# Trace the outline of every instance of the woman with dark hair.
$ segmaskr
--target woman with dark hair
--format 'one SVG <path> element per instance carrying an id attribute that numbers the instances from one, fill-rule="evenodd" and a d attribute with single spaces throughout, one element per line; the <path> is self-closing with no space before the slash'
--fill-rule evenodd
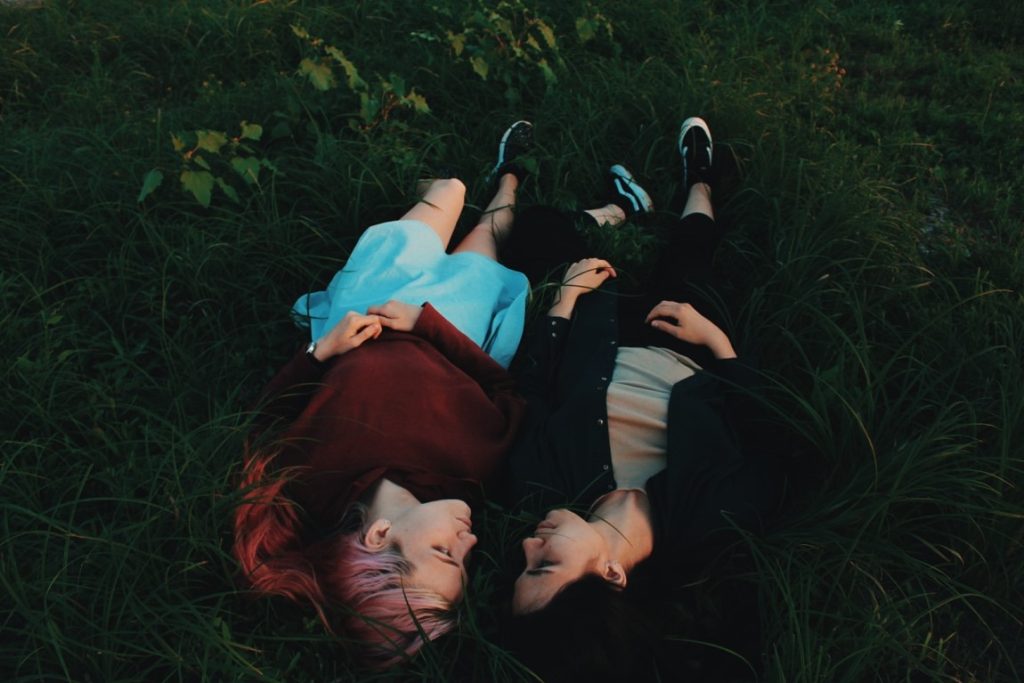
<path id="1" fill-rule="evenodd" d="M 384 665 L 416 652 L 425 642 L 452 630 L 465 583 L 467 556 L 475 543 L 469 502 L 480 501 L 482 484 L 491 479 L 512 442 L 525 406 L 505 368 L 520 340 L 528 286 L 526 278 L 496 262 L 498 247 L 512 229 L 514 204 L 522 170 L 515 161 L 532 140 L 532 125 L 520 120 L 503 134 L 494 171 L 498 190 L 479 222 L 450 254 L 446 250 L 464 203 L 465 186 L 455 178 L 432 180 L 419 202 L 400 219 L 370 227 L 361 237 L 346 264 L 325 291 L 301 297 L 294 308 L 297 316 L 310 322 L 312 341 L 274 377 L 260 401 L 261 420 L 247 447 L 242 487 L 247 494 L 234 515 L 234 551 L 247 581 L 258 593 L 281 596 L 311 605 L 327 627 L 366 643 L 363 654 Z M 284 426 L 275 438 L 267 438 L 271 418 Z"/>
<path id="2" fill-rule="evenodd" d="M 576 261 L 566 269 L 556 301 L 528 336 L 516 372 L 529 403 L 527 419 L 507 462 L 512 504 L 546 515 L 522 544 L 526 567 L 515 582 L 511 631 L 514 649 L 530 663 L 563 666 L 553 679 L 610 680 L 650 662 L 648 628 L 635 628 L 646 621 L 621 595 L 641 567 L 678 578 L 704 563 L 738 528 L 758 529 L 780 501 L 783 480 L 764 453 L 744 438 L 757 420 L 758 399 L 750 393 L 759 376 L 738 357 L 729 337 L 714 320 L 720 308 L 710 284 L 712 256 L 723 234 L 711 207 L 712 136 L 704 120 L 690 117 L 681 126 L 678 145 L 682 157 L 685 206 L 654 271 L 653 287 L 645 297 L 620 297 L 614 285 L 615 268 L 604 259 L 580 258 L 585 248 L 566 217 L 551 216 L 545 230 L 550 239 L 565 246 L 564 259 Z M 613 225 L 653 209 L 648 195 L 618 164 L 611 169 L 618 206 L 602 222 Z"/>

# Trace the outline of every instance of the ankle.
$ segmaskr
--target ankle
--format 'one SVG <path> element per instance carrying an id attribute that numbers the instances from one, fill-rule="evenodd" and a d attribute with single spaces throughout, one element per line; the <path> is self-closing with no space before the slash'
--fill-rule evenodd
<path id="1" fill-rule="evenodd" d="M 616 226 L 624 222 L 627 217 L 626 211 L 620 206 L 614 203 L 610 203 L 602 207 L 586 210 L 582 213 L 589 215 L 599 225 L 605 225 Z"/>
<path id="2" fill-rule="evenodd" d="M 498 192 L 506 193 L 515 193 L 519 186 L 520 182 L 518 177 L 513 173 L 503 173 L 498 180 Z"/>
<path id="3" fill-rule="evenodd" d="M 707 181 L 701 180 L 691 184 L 688 193 L 688 202 L 690 197 L 694 197 L 694 194 L 698 198 L 710 201 L 712 193 L 711 185 Z"/>

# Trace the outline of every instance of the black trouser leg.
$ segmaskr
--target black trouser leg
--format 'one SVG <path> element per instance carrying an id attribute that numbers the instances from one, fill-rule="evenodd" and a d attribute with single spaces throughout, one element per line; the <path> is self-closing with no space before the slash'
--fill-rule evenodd
<path id="1" fill-rule="evenodd" d="M 557 282 L 564 272 L 565 266 L 586 257 L 586 244 L 576 228 L 578 214 L 566 212 L 548 206 L 534 206 L 517 213 L 514 225 L 501 250 L 501 260 L 508 267 L 524 273 L 533 286 L 549 279 Z"/>
<path id="2" fill-rule="evenodd" d="M 700 312 L 724 329 L 721 303 L 713 286 L 712 260 L 723 234 L 722 228 L 708 215 L 695 213 L 681 219 L 676 219 L 670 227 L 670 238 L 655 267 L 652 280 L 638 295 L 620 293 L 620 346 L 659 346 L 673 349 L 704 365 L 713 358 L 706 347 L 689 344 L 654 329 L 644 322 L 647 313 L 660 301 L 669 300 L 691 304 Z M 533 286 L 546 280 L 558 281 L 568 264 L 590 256 L 603 256 L 589 253 L 585 242 L 576 227 L 577 220 L 592 220 L 587 214 L 564 212 L 545 205 L 527 208 L 516 216 L 516 223 L 502 249 L 502 261 L 509 267 L 526 274 Z"/>
<path id="3" fill-rule="evenodd" d="M 713 357 L 706 347 L 689 344 L 651 327 L 645 323 L 646 314 L 660 301 L 667 300 L 691 304 L 701 313 L 724 329 L 722 305 L 713 285 L 712 261 L 723 234 L 722 228 L 709 216 L 698 212 L 677 220 L 669 227 L 670 238 L 656 265 L 651 285 L 638 297 L 625 297 L 620 306 L 620 344 L 624 346 L 659 346 L 669 348 L 694 359 L 698 364 L 705 365 Z"/>

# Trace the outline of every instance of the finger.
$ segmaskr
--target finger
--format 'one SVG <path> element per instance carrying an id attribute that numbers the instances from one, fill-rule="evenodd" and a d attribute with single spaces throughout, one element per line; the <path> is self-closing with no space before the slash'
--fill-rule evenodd
<path id="1" fill-rule="evenodd" d="M 380 324 L 375 322 L 374 324 L 368 325 L 362 329 L 352 337 L 352 341 L 355 346 L 358 346 L 369 339 L 375 338 L 380 334 L 381 330 Z"/>
<path id="2" fill-rule="evenodd" d="M 388 317 L 395 317 L 393 309 L 393 301 L 389 301 L 383 304 L 368 307 L 367 312 L 374 315 Z"/>
<path id="3" fill-rule="evenodd" d="M 617 274 L 613 265 L 608 260 L 595 258 L 591 260 L 591 266 L 596 272 L 605 273 L 612 277 L 617 277 Z"/>
<path id="4" fill-rule="evenodd" d="M 652 319 L 660 317 L 673 317 L 672 312 L 672 302 L 666 301 L 662 301 L 653 307 L 646 317 L 644 322 L 651 322 Z"/>
<path id="5" fill-rule="evenodd" d="M 676 333 L 679 328 L 663 320 L 655 320 L 650 322 L 650 324 L 653 328 L 673 336 L 677 336 Z"/>
<path id="6" fill-rule="evenodd" d="M 378 315 L 361 315 L 357 314 L 352 316 L 347 316 L 351 322 L 350 328 L 352 332 L 356 332 L 369 325 L 375 324 L 379 322 L 380 318 Z"/>

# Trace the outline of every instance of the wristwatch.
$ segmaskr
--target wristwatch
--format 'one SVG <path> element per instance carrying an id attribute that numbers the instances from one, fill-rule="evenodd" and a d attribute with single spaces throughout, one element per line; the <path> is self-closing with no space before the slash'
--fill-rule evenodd
<path id="1" fill-rule="evenodd" d="M 306 354 L 309 359 L 315 363 L 323 363 L 315 356 L 315 352 L 318 346 L 318 344 L 316 340 L 310 342 L 306 349 Z"/>

